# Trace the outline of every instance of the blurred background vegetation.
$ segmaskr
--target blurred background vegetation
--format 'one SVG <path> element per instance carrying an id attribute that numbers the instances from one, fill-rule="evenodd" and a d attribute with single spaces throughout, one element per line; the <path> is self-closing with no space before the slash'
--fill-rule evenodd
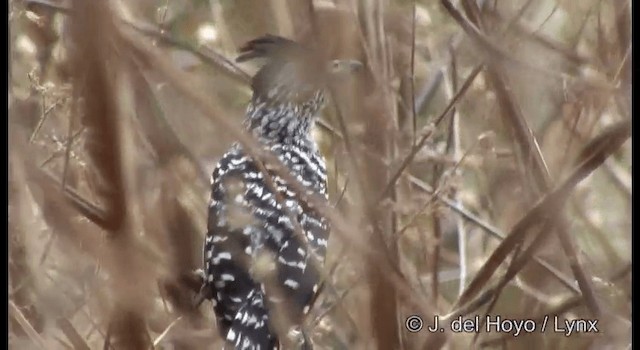
<path id="1" fill-rule="evenodd" d="M 631 158 L 630 127 L 631 81 L 630 0 L 407 1 L 375 0 L 165 0 L 103 1 L 9 0 L 9 247 L 9 347 L 15 349 L 221 349 L 210 302 L 192 307 L 199 285 L 191 272 L 201 266 L 201 246 L 206 226 L 209 176 L 217 159 L 236 140 L 250 92 L 248 81 L 258 65 L 233 63 L 239 45 L 267 32 L 318 45 L 331 57 L 358 59 L 367 65 L 365 71 L 338 86 L 315 131 L 329 165 L 333 228 L 327 265 L 328 283 L 307 322 L 318 349 L 463 349 L 476 348 L 623 349 L 631 347 Z M 404 319 L 419 314 L 428 325 L 436 314 L 445 325 L 455 318 L 486 314 L 536 321 L 539 328 L 545 315 L 565 320 L 598 319 L 600 333 L 564 336 L 552 330 L 516 336 L 504 333 L 407 332 Z"/>

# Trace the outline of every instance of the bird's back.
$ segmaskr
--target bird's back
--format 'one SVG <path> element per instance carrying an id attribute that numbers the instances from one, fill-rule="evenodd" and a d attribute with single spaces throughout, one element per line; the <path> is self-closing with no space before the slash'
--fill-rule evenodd
<path id="1" fill-rule="evenodd" d="M 220 160 L 212 176 L 212 193 L 209 210 L 208 231 L 204 248 L 206 280 L 216 301 L 215 310 L 221 332 L 227 339 L 241 349 L 244 344 L 262 344 L 261 348 L 272 348 L 275 340 L 269 328 L 269 297 L 284 296 L 280 304 L 294 323 L 299 323 L 308 309 L 318 287 L 319 275 L 316 267 L 309 263 L 309 248 L 313 249 L 316 256 L 324 257 L 328 236 L 326 222 L 319 214 L 302 201 L 293 189 L 278 176 L 272 173 L 268 174 L 280 197 L 280 203 L 254 161 L 237 144 Z M 309 147 L 289 144 L 264 145 L 275 153 L 299 182 L 313 192 L 326 194 L 326 177 L 324 161 L 320 155 Z M 292 219 L 299 223 L 306 242 L 302 241 L 300 236 L 295 234 Z"/>
<path id="2" fill-rule="evenodd" d="M 318 261 L 324 260 L 329 230 L 325 219 L 309 204 L 302 200 L 308 193 L 299 194 L 273 170 L 272 164 L 257 164 L 248 152 L 236 143 L 220 160 L 212 175 L 208 228 L 204 248 L 205 286 L 216 303 L 214 307 L 221 335 L 237 349 L 272 349 L 279 343 L 278 336 L 300 333 L 300 326 L 318 289 L 320 278 Z M 309 74 L 317 64 L 308 51 L 289 40 L 272 36 L 266 36 L 252 41 L 242 48 L 241 60 L 262 57 L 268 58 L 268 62 L 254 77 L 252 82 L 253 96 L 246 113 L 245 126 L 263 148 L 273 153 L 285 166 L 284 170 L 297 179 L 307 192 L 326 196 L 326 166 L 311 135 L 311 128 L 319 111 L 325 102 L 319 74 Z M 308 345 L 302 333 L 301 342 Z"/>

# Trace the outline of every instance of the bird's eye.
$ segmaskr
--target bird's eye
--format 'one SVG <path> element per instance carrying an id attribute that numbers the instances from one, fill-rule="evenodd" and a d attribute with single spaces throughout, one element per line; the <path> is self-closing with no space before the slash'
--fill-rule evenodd
<path id="1" fill-rule="evenodd" d="M 333 60 L 331 65 L 333 69 L 338 69 L 340 66 L 340 62 L 337 60 Z"/>

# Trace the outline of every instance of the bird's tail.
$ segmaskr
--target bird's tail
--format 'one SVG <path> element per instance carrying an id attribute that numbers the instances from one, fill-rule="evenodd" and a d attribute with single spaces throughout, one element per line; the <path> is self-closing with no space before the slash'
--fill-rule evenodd
<path id="1" fill-rule="evenodd" d="M 278 341 L 269 328 L 268 316 L 268 312 L 264 304 L 264 296 L 258 291 L 252 291 L 246 301 L 239 309 L 235 317 L 227 334 L 225 350 L 238 349 L 259 350 L 257 349 L 269 350 L 276 349 L 278 345 Z"/>
<path id="2" fill-rule="evenodd" d="M 249 295 L 246 302 L 239 309 L 227 333 L 226 340 L 226 344 L 224 350 L 238 349 L 247 350 L 273 350 L 282 348 L 278 338 L 270 326 L 269 319 L 269 314 L 265 305 L 264 295 L 260 291 L 254 290 Z M 286 349 L 305 350 L 313 350 L 312 344 L 306 333 L 296 327 L 291 329 L 288 335 L 291 339 L 287 338 Z"/>

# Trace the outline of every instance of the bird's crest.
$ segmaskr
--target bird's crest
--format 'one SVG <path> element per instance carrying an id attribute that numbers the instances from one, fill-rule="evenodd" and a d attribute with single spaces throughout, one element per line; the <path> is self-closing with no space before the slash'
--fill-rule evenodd
<path id="1" fill-rule="evenodd" d="M 296 52 L 302 53 L 303 49 L 301 45 L 291 40 L 278 36 L 268 34 L 252 40 L 243 45 L 240 49 L 240 55 L 236 59 L 237 62 L 243 62 L 257 58 L 284 59 L 290 55 L 295 55 Z"/>
<path id="2" fill-rule="evenodd" d="M 272 101 L 283 102 L 293 102 L 300 103 L 308 100 L 314 96 L 315 92 L 322 88 L 322 77 L 321 60 L 314 56 L 311 49 L 292 40 L 268 34 L 248 42 L 240 48 L 240 54 L 236 59 L 237 63 L 262 58 L 266 60 L 263 65 L 252 79 L 252 89 L 256 95 Z"/>

